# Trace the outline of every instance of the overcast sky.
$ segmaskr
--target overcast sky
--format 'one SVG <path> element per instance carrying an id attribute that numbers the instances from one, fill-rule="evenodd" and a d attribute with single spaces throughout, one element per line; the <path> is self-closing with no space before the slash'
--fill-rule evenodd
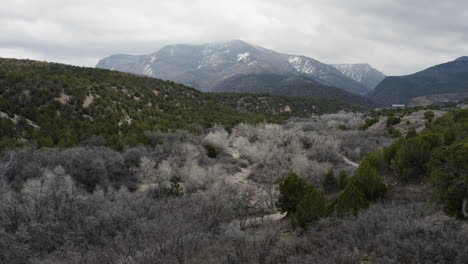
<path id="1" fill-rule="evenodd" d="M 433 65 L 449 61 L 463 55 L 468 55 L 468 1 L 462 0 L 283 0 L 120 0 L 2 0 L 0 6 L 0 57 L 27 58 L 88 66 L 95 66 L 99 59 L 115 53 L 146 54 L 156 51 L 165 44 L 215 42 L 239 39 L 280 52 L 304 55 L 317 59 L 325 63 L 354 63 L 367 62 L 388 75 L 410 74 Z"/>

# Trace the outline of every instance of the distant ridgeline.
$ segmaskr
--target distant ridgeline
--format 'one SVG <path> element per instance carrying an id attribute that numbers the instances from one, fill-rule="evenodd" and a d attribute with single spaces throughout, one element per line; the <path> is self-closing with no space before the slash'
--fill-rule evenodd
<path id="1" fill-rule="evenodd" d="M 261 122 L 281 122 L 292 116 L 303 116 L 341 111 L 362 111 L 366 108 L 343 103 L 330 99 L 239 94 L 206 94 L 189 87 L 172 82 L 113 71 L 26 60 L 0 59 L 0 148 L 12 146 L 30 145 L 40 147 L 67 147 L 81 144 L 104 145 L 119 149 L 126 145 L 144 145 L 149 143 L 144 131 L 172 131 L 178 129 L 185 129 L 196 133 L 205 128 L 220 124 L 228 128 L 242 122 L 256 123 Z"/>
<path id="2" fill-rule="evenodd" d="M 434 66 L 422 71 L 410 75 L 402 76 L 393 76 L 387 77 L 372 91 L 367 95 L 370 99 L 383 106 L 390 106 L 393 104 L 404 104 L 410 106 L 422 106 L 436 103 L 451 102 L 458 101 L 468 97 L 468 57 L 461 57 L 453 61 Z"/>

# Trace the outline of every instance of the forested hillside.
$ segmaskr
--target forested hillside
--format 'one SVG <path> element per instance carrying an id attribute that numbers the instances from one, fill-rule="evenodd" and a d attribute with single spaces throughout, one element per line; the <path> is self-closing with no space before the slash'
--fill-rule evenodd
<path id="1" fill-rule="evenodd" d="M 453 101 L 459 101 L 466 97 L 468 92 L 468 57 L 461 57 L 453 61 L 434 66 L 419 72 L 410 75 L 400 76 L 393 76 L 387 77 L 368 95 L 370 99 L 382 105 L 389 106 L 393 104 L 403 104 L 418 105 L 418 99 L 429 96 L 434 98 L 430 101 L 437 102 L 443 102 L 447 100 L 447 96 Z"/>
<path id="2" fill-rule="evenodd" d="M 226 78 L 215 86 L 211 91 L 215 92 L 242 93 L 254 93 L 289 96 L 306 96 L 311 97 L 332 99 L 340 101 L 372 108 L 377 106 L 377 104 L 366 98 L 335 87 L 326 86 L 306 76 L 294 75 L 264 74 L 251 74 L 247 75 L 238 75 Z"/>
<path id="3" fill-rule="evenodd" d="M 0 59 L 0 116 L 2 135 L 1 146 L 13 146 L 31 144 L 41 147 L 49 147 L 53 146 L 68 147 L 80 144 L 103 145 L 119 149 L 126 145 L 148 145 L 148 138 L 145 131 L 165 131 L 184 129 L 197 133 L 202 129 L 218 124 L 229 127 L 242 122 L 254 123 L 263 122 L 282 122 L 294 113 L 301 116 L 317 113 L 335 112 L 342 109 L 351 110 L 362 110 L 362 108 L 330 100 L 301 98 L 289 99 L 268 97 L 267 104 L 264 99 L 259 103 L 260 96 L 253 96 L 240 102 L 233 103 L 232 95 L 208 95 L 191 88 L 172 82 L 113 71 L 26 60 Z"/>

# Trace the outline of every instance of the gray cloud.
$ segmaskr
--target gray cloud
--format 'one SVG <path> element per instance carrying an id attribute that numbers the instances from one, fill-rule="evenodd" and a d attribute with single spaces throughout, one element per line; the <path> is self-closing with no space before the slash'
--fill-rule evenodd
<path id="1" fill-rule="evenodd" d="M 240 39 L 282 52 L 307 55 L 327 63 L 348 63 L 367 62 L 386 73 L 392 75 L 408 74 L 436 64 L 452 60 L 459 56 L 468 54 L 468 2 L 459 0 L 444 1 L 426 0 L 264 0 L 241 0 L 235 1 L 213 0 L 141 0 L 137 1 L 95 0 L 90 1 L 54 0 L 3 0 L 0 9 L 0 56 L 56 61 L 77 65 L 94 66 L 100 58 L 116 53 L 147 54 L 155 51 L 164 45 L 178 43 L 200 43 Z"/>

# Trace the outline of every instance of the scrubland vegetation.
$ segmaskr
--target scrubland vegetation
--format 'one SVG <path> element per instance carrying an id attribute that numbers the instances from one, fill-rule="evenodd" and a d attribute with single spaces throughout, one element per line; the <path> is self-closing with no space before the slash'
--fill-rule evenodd
<path id="1" fill-rule="evenodd" d="M 427 129 L 412 132 L 399 139 L 393 140 L 386 129 L 387 118 L 382 116 L 375 122 L 365 121 L 374 118 L 358 113 L 342 113 L 293 119 L 283 124 L 240 124 L 227 131 L 219 125 L 197 135 L 181 130 L 172 133 L 144 132 L 148 146 L 134 147 L 129 146 L 120 151 L 105 147 L 86 144 L 68 148 L 12 149 L 3 151 L 0 162 L 0 261 L 4 263 L 361 263 L 464 263 L 468 260 L 466 212 L 467 175 L 466 134 L 466 110 L 456 110 L 442 117 L 425 120 Z"/>
<path id="2" fill-rule="evenodd" d="M 20 60 L 0 59 L 0 241 L 0 263 L 363 263 L 467 263 L 468 259 L 468 178 L 468 110 L 421 109 L 387 110 L 360 114 L 363 108 L 330 100 L 253 95 L 205 94 L 175 83 L 110 71 Z"/>
<path id="3" fill-rule="evenodd" d="M 179 128 L 195 133 L 203 133 L 204 129 L 220 124 L 229 129 L 240 123 L 282 123 L 292 116 L 305 116 L 335 112 L 341 110 L 364 111 L 366 108 L 336 101 L 331 99 L 258 95 L 206 94 L 189 87 L 172 82 L 113 71 L 26 60 L 0 59 L 0 149 L 14 146 L 55 147 L 65 148 L 77 146 L 85 143 L 104 146 L 119 150 L 126 146 L 144 146 L 149 144 L 144 131 L 156 131 L 173 132 Z"/>

